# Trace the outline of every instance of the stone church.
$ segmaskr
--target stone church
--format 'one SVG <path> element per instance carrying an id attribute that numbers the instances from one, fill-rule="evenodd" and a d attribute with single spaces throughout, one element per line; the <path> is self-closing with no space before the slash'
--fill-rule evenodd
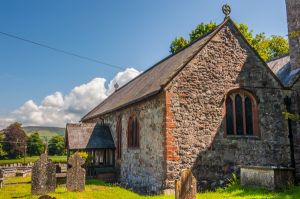
<path id="1" fill-rule="evenodd" d="M 211 32 L 176 53 L 165 58 L 125 85 L 119 88 L 105 100 L 83 117 L 79 124 L 67 124 L 66 135 L 68 153 L 78 150 L 87 150 L 93 158 L 90 173 L 94 175 L 109 172 L 116 172 L 118 181 L 136 190 L 152 193 L 171 193 L 174 189 L 174 182 L 182 169 L 191 168 L 198 181 L 199 190 L 207 189 L 224 185 L 225 179 L 229 178 L 233 172 L 238 173 L 241 165 L 285 167 L 295 168 L 295 177 L 300 181 L 300 132 L 299 123 L 286 119 L 282 112 L 289 112 L 299 115 L 300 109 L 300 2 L 296 0 L 286 0 L 287 6 L 290 49 L 291 54 L 265 62 L 251 46 L 229 17 L 228 17 Z"/>

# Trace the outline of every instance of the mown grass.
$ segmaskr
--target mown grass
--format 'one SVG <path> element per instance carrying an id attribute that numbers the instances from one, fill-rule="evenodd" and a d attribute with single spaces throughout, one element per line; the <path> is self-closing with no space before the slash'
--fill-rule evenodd
<path id="1" fill-rule="evenodd" d="M 18 159 L 14 159 L 0 160 L 0 165 L 9 164 L 20 163 L 24 163 L 24 159 L 22 158 Z M 56 163 L 59 162 L 65 163 L 67 161 L 67 157 L 65 156 L 49 156 L 49 157 L 52 161 Z M 31 156 L 27 157 L 26 156 L 25 161 L 27 163 L 32 162 L 36 162 L 34 161 L 38 160 L 39 156 L 33 156 L 29 157 Z"/>
<path id="2" fill-rule="evenodd" d="M 31 182 L 31 176 L 27 176 L 25 177 L 14 177 L 10 178 L 10 177 L 5 178 L 4 185 L 8 184 L 19 183 L 27 183 Z"/>
<path id="3" fill-rule="evenodd" d="M 167 196 L 163 195 L 157 196 L 142 196 L 131 191 L 115 185 L 109 184 L 96 180 L 87 180 L 86 186 L 84 192 L 67 192 L 65 186 L 59 186 L 54 193 L 48 194 L 55 197 L 58 199 L 174 199 L 174 195 Z M 298 186 L 293 187 L 286 191 L 281 193 L 271 192 L 263 189 L 253 188 L 248 188 L 242 187 L 238 185 L 234 185 L 224 189 L 219 189 L 214 192 L 210 192 L 202 193 L 197 194 L 197 199 L 300 199 L 300 187 Z M 18 184 L 14 185 L 4 186 L 2 190 L 0 190 L 0 198 L 22 198 L 35 199 L 40 196 L 33 196 L 30 194 L 31 184 Z M 17 178 L 15 181 L 19 182 L 23 180 L 24 181 L 28 181 L 28 177 L 26 178 Z"/>

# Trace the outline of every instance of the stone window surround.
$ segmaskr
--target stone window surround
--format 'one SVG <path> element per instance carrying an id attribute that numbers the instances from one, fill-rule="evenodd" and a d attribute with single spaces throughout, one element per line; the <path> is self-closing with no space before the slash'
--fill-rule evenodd
<path id="1" fill-rule="evenodd" d="M 259 101 L 258 97 L 253 94 L 252 93 L 252 92 L 243 88 L 236 88 L 227 92 L 224 102 L 225 111 L 223 123 L 225 128 L 224 129 L 224 137 L 237 138 L 245 138 L 249 139 L 253 138 L 255 139 L 260 138 L 259 120 L 259 116 L 258 109 Z M 238 135 L 236 132 L 236 125 L 235 104 L 235 97 L 238 93 L 242 98 L 243 108 L 243 135 Z M 246 132 L 246 121 L 245 104 L 245 99 L 246 97 L 250 98 L 250 99 L 252 103 L 252 119 L 253 131 L 253 135 L 247 135 Z M 228 135 L 227 133 L 226 120 L 226 101 L 228 97 L 230 97 L 232 101 L 233 108 L 232 113 L 233 111 L 233 127 L 234 131 L 233 134 Z"/>
<path id="2" fill-rule="evenodd" d="M 140 129 L 138 118 L 136 113 L 131 113 L 131 114 L 128 120 L 127 135 L 127 143 L 128 149 L 139 149 L 140 147 Z M 130 128 L 131 122 L 134 120 L 136 120 L 137 126 L 136 133 L 137 139 L 136 137 L 137 141 L 137 145 L 132 144 L 130 143 L 130 139 L 132 139 L 132 133 L 130 133 Z"/>

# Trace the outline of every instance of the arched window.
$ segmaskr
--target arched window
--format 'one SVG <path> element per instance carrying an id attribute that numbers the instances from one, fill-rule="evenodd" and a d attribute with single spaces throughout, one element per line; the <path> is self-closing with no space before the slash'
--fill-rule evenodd
<path id="1" fill-rule="evenodd" d="M 128 123 L 128 147 L 134 148 L 139 147 L 139 124 L 137 118 L 135 114 L 134 114 L 130 116 Z"/>
<path id="2" fill-rule="evenodd" d="M 235 97 L 235 108 L 236 124 L 236 134 L 241 135 L 243 135 L 243 107 L 242 98 L 238 93 Z"/>
<path id="3" fill-rule="evenodd" d="M 227 97 L 226 102 L 226 125 L 227 129 L 226 127 L 227 133 L 228 135 L 233 134 L 234 130 L 234 124 L 233 126 L 234 121 L 233 116 L 233 106 L 232 99 L 229 97 Z"/>
<path id="4" fill-rule="evenodd" d="M 227 135 L 239 135 L 258 136 L 259 132 L 258 123 L 258 114 L 257 101 L 255 97 L 249 92 L 244 90 L 238 90 L 231 92 L 227 95 L 225 104 L 226 108 L 226 118 L 225 116 L 226 121 L 225 126 L 226 124 L 226 131 L 225 131 Z"/>
<path id="5" fill-rule="evenodd" d="M 248 97 L 246 97 L 245 100 L 245 109 L 246 125 L 246 134 L 251 135 L 253 135 L 253 121 L 252 104 L 251 99 Z"/>
<path id="6" fill-rule="evenodd" d="M 121 159 L 122 149 L 122 118 L 123 117 L 119 116 L 117 118 L 116 130 L 117 140 L 117 158 L 120 159 Z"/>

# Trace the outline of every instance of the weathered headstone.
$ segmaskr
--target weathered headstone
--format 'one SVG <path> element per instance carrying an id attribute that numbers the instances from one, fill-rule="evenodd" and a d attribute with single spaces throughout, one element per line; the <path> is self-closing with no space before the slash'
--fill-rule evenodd
<path id="1" fill-rule="evenodd" d="M 39 160 L 35 162 L 32 168 L 32 172 L 31 193 L 34 194 L 47 194 L 47 193 L 55 191 L 56 185 L 56 168 L 54 163 L 50 160 L 49 161 L 48 157 L 45 153 L 41 155 Z"/>
<path id="2" fill-rule="evenodd" d="M 193 175 L 191 170 L 189 169 L 185 169 L 180 172 L 180 177 L 179 179 L 175 181 L 175 199 L 196 199 L 197 187 L 197 183 L 196 179 Z"/>
<path id="3" fill-rule="evenodd" d="M 84 168 L 82 168 L 82 165 L 84 165 L 85 161 L 79 154 L 77 152 L 69 158 L 68 163 L 68 164 L 72 167 L 68 168 L 67 175 L 67 181 L 66 188 L 67 186 L 67 191 L 84 191 L 85 187 L 85 175 L 86 173 Z"/>
<path id="4" fill-rule="evenodd" d="M 0 188 L 1 190 L 3 186 L 4 176 L 4 172 L 1 168 L 0 171 Z"/>

